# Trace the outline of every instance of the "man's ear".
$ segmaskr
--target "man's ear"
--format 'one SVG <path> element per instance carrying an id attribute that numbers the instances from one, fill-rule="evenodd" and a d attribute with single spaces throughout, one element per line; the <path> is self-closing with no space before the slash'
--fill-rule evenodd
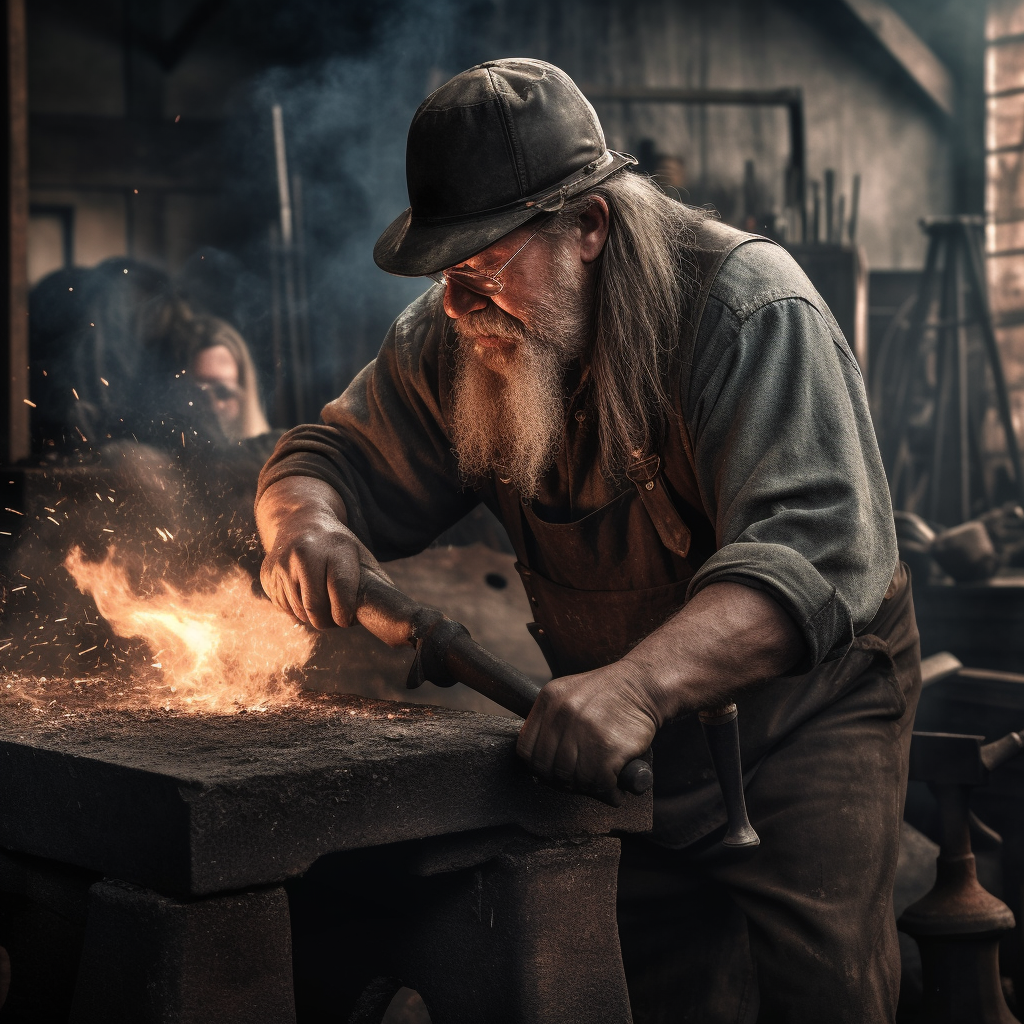
<path id="1" fill-rule="evenodd" d="M 608 204 L 604 198 L 596 195 L 589 197 L 591 203 L 579 216 L 581 234 L 580 239 L 580 254 L 582 262 L 589 263 L 597 259 L 602 252 L 608 236 L 610 216 Z"/>

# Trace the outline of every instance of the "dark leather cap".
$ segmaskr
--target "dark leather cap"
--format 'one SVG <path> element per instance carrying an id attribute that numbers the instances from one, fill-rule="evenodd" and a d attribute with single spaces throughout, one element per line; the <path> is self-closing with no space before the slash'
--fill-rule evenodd
<path id="1" fill-rule="evenodd" d="M 507 58 L 481 64 L 458 75 L 430 95 L 417 110 L 408 133 L 406 164 L 407 182 L 411 206 L 386 229 L 374 247 L 374 261 L 386 272 L 403 276 L 423 276 L 461 263 L 541 212 L 557 210 L 564 202 L 636 160 L 630 156 L 609 151 L 596 112 L 570 78 L 554 65 L 528 58 Z"/>

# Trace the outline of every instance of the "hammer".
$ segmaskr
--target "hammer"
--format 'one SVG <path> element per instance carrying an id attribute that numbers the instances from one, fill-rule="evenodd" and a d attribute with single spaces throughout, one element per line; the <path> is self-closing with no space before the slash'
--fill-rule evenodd
<path id="1" fill-rule="evenodd" d="M 410 646 L 418 651 L 407 683 L 412 689 L 428 680 L 444 687 L 460 682 L 526 719 L 541 689 L 534 681 L 514 667 L 491 654 L 474 641 L 465 627 L 436 609 L 418 603 L 393 586 L 383 575 L 364 563 L 361 572 L 356 619 L 370 632 L 391 647 Z M 748 820 L 745 805 L 735 704 L 699 715 L 722 791 L 728 817 L 728 827 L 723 843 L 732 847 L 755 847 L 760 841 Z M 618 786 L 622 791 L 639 795 L 649 791 L 654 780 L 650 762 L 642 757 L 628 762 L 618 775 Z"/>

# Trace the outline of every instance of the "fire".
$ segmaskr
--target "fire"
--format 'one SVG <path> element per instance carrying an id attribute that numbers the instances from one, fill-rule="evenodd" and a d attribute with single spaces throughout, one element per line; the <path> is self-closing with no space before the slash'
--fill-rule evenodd
<path id="1" fill-rule="evenodd" d="M 171 710 L 201 713 L 220 713 L 264 709 L 289 702 L 298 694 L 299 686 L 290 676 L 307 662 L 314 644 L 313 635 L 267 601 L 253 595 L 250 578 L 238 567 L 225 572 L 215 587 L 186 593 L 161 580 L 152 596 L 142 597 L 134 593 L 123 570 L 116 565 L 114 548 L 109 548 L 104 562 L 87 562 L 77 546 L 68 555 L 64 564 L 80 590 L 92 596 L 99 611 L 119 636 L 143 638 L 151 653 L 151 662 L 136 690 L 140 703 Z"/>

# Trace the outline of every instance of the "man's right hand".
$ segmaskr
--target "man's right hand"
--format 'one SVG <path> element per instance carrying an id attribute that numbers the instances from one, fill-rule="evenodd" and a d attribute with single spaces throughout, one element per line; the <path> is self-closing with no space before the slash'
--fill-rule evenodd
<path id="1" fill-rule="evenodd" d="M 376 560 L 346 525 L 346 509 L 338 493 L 323 481 L 309 477 L 285 477 L 272 484 L 261 496 L 256 511 L 257 524 L 266 554 L 261 570 L 261 582 L 264 590 L 274 603 L 300 621 L 321 629 L 352 624 L 357 607 L 361 563 L 376 567 Z"/>

